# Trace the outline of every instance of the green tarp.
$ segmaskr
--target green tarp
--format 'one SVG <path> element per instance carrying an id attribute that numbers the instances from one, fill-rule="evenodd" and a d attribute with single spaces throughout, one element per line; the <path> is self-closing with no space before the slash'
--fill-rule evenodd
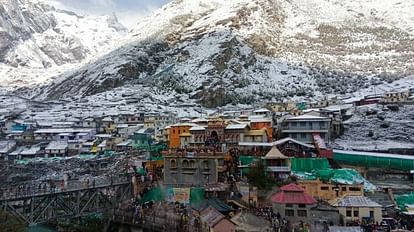
<path id="1" fill-rule="evenodd" d="M 413 193 L 401 195 L 395 195 L 395 200 L 397 204 L 399 209 L 403 211 L 406 211 L 406 206 L 409 205 L 414 205 L 414 191 Z"/>
<path id="2" fill-rule="evenodd" d="M 141 201 L 142 202 L 154 201 L 157 202 L 164 201 L 168 198 L 167 197 L 168 188 L 158 187 L 151 189 L 150 191 L 145 194 Z M 203 188 L 191 188 L 190 193 L 190 204 L 193 205 L 199 205 L 204 199 L 205 192 Z"/>
<path id="3" fill-rule="evenodd" d="M 376 156 L 376 153 L 370 153 L 373 155 L 365 155 L 364 152 L 350 151 L 342 151 L 334 150 L 334 160 L 339 164 L 350 165 L 371 168 L 369 167 L 379 168 L 401 170 L 407 171 L 414 170 L 414 160 L 398 158 L 399 157 L 387 154 L 380 154 Z M 386 156 L 389 155 L 389 157 Z"/>
<path id="4" fill-rule="evenodd" d="M 250 165 L 252 163 L 257 161 L 259 159 L 253 156 L 240 156 L 239 159 L 241 163 L 241 165 Z"/>
<path id="5" fill-rule="evenodd" d="M 241 172 L 242 176 L 244 176 L 248 174 L 249 166 L 250 165 L 253 163 L 258 161 L 259 159 L 257 157 L 251 156 L 240 156 L 239 159 L 240 162 L 243 167 L 241 168 Z"/>
<path id="6" fill-rule="evenodd" d="M 319 179 L 323 181 L 331 181 L 340 184 L 345 184 L 349 185 L 362 184 L 363 182 L 365 191 L 372 191 L 377 188 L 364 178 L 356 171 L 352 169 L 325 169 L 323 170 L 315 170 L 311 172 L 292 172 L 293 175 L 300 179 L 305 180 L 314 180 Z"/>
<path id="7" fill-rule="evenodd" d="M 291 161 L 291 167 L 292 171 L 297 172 L 311 172 L 314 170 L 318 170 L 329 169 L 330 167 L 328 160 L 325 158 L 292 158 Z"/>
<path id="8" fill-rule="evenodd" d="M 164 157 L 160 156 L 150 156 L 150 159 L 148 160 L 153 161 L 159 161 L 164 159 Z"/>

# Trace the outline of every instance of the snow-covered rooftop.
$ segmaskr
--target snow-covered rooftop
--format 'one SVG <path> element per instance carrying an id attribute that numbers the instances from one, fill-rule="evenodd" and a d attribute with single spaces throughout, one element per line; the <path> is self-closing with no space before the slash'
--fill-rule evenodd
<path id="1" fill-rule="evenodd" d="M 227 125 L 225 129 L 244 129 L 249 125 L 242 123 L 244 124 L 231 124 Z"/>
<path id="2" fill-rule="evenodd" d="M 382 207 L 381 205 L 375 202 L 367 197 L 363 196 L 344 196 L 344 197 L 336 199 L 337 200 L 331 201 L 331 205 L 337 207 Z"/>
<path id="3" fill-rule="evenodd" d="M 46 150 L 64 150 L 68 148 L 68 144 L 67 142 L 59 141 L 53 141 L 51 142 L 50 142 L 46 148 Z"/>
<path id="4" fill-rule="evenodd" d="M 308 114 L 303 114 L 305 115 L 302 115 L 294 117 L 289 118 L 288 120 L 330 120 L 330 119 L 326 117 L 316 116 Z"/>

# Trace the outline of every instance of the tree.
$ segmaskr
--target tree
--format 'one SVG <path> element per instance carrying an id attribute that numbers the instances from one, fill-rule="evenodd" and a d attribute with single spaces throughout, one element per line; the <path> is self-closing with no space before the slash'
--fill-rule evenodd
<path id="1" fill-rule="evenodd" d="M 259 189 L 261 189 L 261 190 L 270 188 L 272 184 L 272 181 L 266 174 L 265 168 L 266 169 L 265 165 L 261 162 L 259 160 L 254 166 L 250 168 L 248 173 L 247 176 L 249 183 L 255 186 Z"/>

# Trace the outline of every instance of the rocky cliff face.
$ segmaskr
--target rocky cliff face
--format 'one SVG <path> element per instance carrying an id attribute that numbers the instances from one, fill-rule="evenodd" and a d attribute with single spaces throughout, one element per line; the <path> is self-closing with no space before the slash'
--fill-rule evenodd
<path id="1" fill-rule="evenodd" d="M 152 94 L 167 98 L 172 95 L 200 103 L 208 108 L 227 104 L 248 103 L 259 101 L 282 100 L 288 98 L 321 98 L 329 94 L 337 95 L 350 93 L 370 85 L 386 81 L 390 82 L 413 73 L 414 55 L 414 19 L 410 13 L 414 8 L 412 1 L 389 0 L 385 3 L 379 0 L 360 1 L 320 0 L 301 1 L 297 0 L 237 0 L 233 1 L 205 0 L 177 0 L 160 9 L 151 16 L 141 21 L 131 33 L 128 43 L 98 60 L 75 71 L 61 76 L 51 83 L 31 93 L 40 99 L 52 99 L 69 98 L 75 96 L 89 96 L 126 85 L 135 87 L 136 91 L 148 91 Z"/>
<path id="2" fill-rule="evenodd" d="M 127 30 L 117 22 L 116 18 L 105 16 L 95 17 L 78 15 L 73 12 L 57 9 L 42 1 L 36 0 L 0 0 L 0 73 L 8 78 L 0 78 L 0 85 L 27 85 L 40 82 L 46 79 L 38 76 L 45 75 L 51 77 L 67 69 L 63 66 L 69 64 L 78 64 L 88 59 L 93 57 L 106 49 L 112 48 L 113 42 L 127 34 Z"/>

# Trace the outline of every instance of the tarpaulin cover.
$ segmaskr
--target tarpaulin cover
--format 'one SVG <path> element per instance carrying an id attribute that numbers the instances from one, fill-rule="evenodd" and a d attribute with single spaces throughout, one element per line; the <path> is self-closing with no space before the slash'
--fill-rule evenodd
<path id="1" fill-rule="evenodd" d="M 168 188 L 158 187 L 156 187 L 147 192 L 142 199 L 142 202 L 155 201 L 155 202 L 166 201 L 167 199 Z M 190 203 L 191 205 L 195 204 L 196 205 L 201 203 L 204 199 L 204 189 L 202 188 L 191 188 L 190 193 Z"/>
<path id="2" fill-rule="evenodd" d="M 258 160 L 256 157 L 252 156 L 240 156 L 239 159 L 241 163 L 241 165 L 249 165 L 254 162 Z"/>
<path id="3" fill-rule="evenodd" d="M 314 180 L 318 178 L 323 181 L 331 181 L 340 184 L 354 185 L 363 183 L 365 191 L 372 191 L 377 188 L 358 173 L 358 172 L 352 169 L 332 169 L 328 168 L 326 169 L 322 169 L 320 170 L 316 169 L 310 172 L 297 172 L 293 171 L 292 174 L 300 179 L 309 180 Z"/>
<path id="4" fill-rule="evenodd" d="M 314 170 L 321 170 L 330 168 L 329 161 L 325 158 L 292 158 L 291 161 L 291 167 L 292 171 L 308 172 L 312 172 Z"/>
<path id="5" fill-rule="evenodd" d="M 395 200 L 397 204 L 399 209 L 403 211 L 406 211 L 407 205 L 414 205 L 414 191 L 413 193 L 401 195 L 395 195 Z"/>

